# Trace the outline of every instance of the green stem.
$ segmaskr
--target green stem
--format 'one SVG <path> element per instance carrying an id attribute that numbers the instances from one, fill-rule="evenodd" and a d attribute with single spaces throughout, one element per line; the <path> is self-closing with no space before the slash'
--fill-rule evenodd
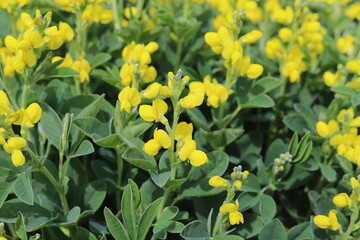
<path id="1" fill-rule="evenodd" d="M 118 177 L 117 180 L 117 184 L 118 188 L 116 192 L 116 206 L 118 211 L 120 211 L 121 207 L 121 194 L 120 189 L 122 184 L 123 170 L 123 160 L 121 156 L 122 154 L 120 148 L 117 148 L 116 152 L 117 154 L 117 173 Z"/>
<path id="2" fill-rule="evenodd" d="M 238 105 L 237 107 L 230 116 L 228 120 L 223 124 L 223 128 L 226 128 L 233 120 L 241 110 L 241 108 L 242 110 L 241 105 Z"/>
<path id="3" fill-rule="evenodd" d="M 7 226 L 9 230 L 12 237 L 18 237 L 14 229 L 14 227 L 12 223 L 6 223 Z"/>
<path id="4" fill-rule="evenodd" d="M 213 229 L 212 236 L 216 236 L 220 229 L 220 233 L 221 231 L 221 223 L 226 213 L 220 212 L 219 212 L 217 216 L 215 224 Z M 229 203 L 232 199 L 234 196 L 234 192 L 230 191 L 229 191 L 225 200 L 223 203 L 224 204 Z"/>
<path id="5" fill-rule="evenodd" d="M 350 222 L 348 227 L 346 231 L 340 236 L 340 240 L 345 240 L 350 239 L 350 236 L 352 232 L 354 229 L 354 225 L 359 215 L 359 209 L 357 204 L 352 212 L 350 219 Z"/>
<path id="6" fill-rule="evenodd" d="M 136 9 L 137 8 L 136 14 L 135 18 L 136 16 L 136 19 L 140 19 L 140 17 L 141 17 L 144 5 L 144 0 L 139 0 L 137 1 L 137 5 Z"/>
<path id="7" fill-rule="evenodd" d="M 26 103 L 28 91 L 30 89 L 27 83 L 25 82 L 23 85 L 23 89 L 21 103 L 21 107 L 24 108 L 26 107 Z"/>
<path id="8" fill-rule="evenodd" d="M 176 72 L 178 68 L 179 69 L 181 63 L 181 59 L 183 48 L 183 41 L 180 39 L 178 39 L 176 43 L 177 43 L 176 56 L 175 66 L 175 70 Z"/>
<path id="9" fill-rule="evenodd" d="M 114 20 L 114 27 L 116 31 L 120 31 L 121 27 L 119 16 L 118 7 L 118 1 L 116 0 L 111 0 L 111 7 L 113 12 Z"/>

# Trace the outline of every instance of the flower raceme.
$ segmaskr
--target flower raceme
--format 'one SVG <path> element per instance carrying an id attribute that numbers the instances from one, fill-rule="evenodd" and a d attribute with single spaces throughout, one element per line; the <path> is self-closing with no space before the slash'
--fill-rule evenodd
<path id="1" fill-rule="evenodd" d="M 221 206 L 219 211 L 223 213 L 229 213 L 229 220 L 231 225 L 240 224 L 240 223 L 244 223 L 244 219 L 242 213 L 238 211 L 239 207 L 239 202 L 240 201 L 236 200 L 235 204 L 231 203 L 228 203 L 224 204 Z"/>
<path id="2" fill-rule="evenodd" d="M 151 62 L 151 58 L 150 54 L 154 53 L 158 48 L 158 44 L 155 42 L 151 42 L 146 45 L 142 44 L 137 44 L 133 41 L 123 49 L 122 53 L 122 57 L 125 63 L 120 70 L 121 84 L 125 86 L 130 85 L 133 81 L 137 81 L 141 80 L 136 78 L 138 74 L 143 82 L 148 83 L 154 81 L 157 75 L 157 70 L 152 66 L 148 66 Z"/>
<path id="3" fill-rule="evenodd" d="M 126 110 L 125 111 L 129 113 L 130 113 L 132 107 L 139 105 L 141 101 L 141 97 L 140 94 L 136 88 L 131 88 L 128 86 L 124 88 L 123 88 L 119 94 L 118 97 L 118 99 L 120 103 L 120 111 Z"/>
<path id="4" fill-rule="evenodd" d="M 70 54 L 71 53 L 66 53 L 65 57 L 64 58 L 57 56 L 52 58 L 52 62 L 57 62 L 55 61 L 63 60 L 63 62 L 59 65 L 69 67 L 78 72 L 79 74 L 79 79 L 80 83 L 83 83 L 90 80 L 90 76 L 89 75 L 91 71 L 91 67 L 89 62 L 84 58 L 85 54 L 84 51 L 81 55 L 79 60 L 74 61 Z"/>

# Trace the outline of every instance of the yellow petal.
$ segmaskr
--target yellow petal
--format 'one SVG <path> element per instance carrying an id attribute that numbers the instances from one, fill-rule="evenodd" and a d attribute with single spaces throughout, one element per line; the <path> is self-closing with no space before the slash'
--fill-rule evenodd
<path id="1" fill-rule="evenodd" d="M 140 117 L 146 121 L 151 122 L 157 120 L 157 119 L 153 111 L 153 107 L 149 105 L 141 105 L 139 109 L 139 113 Z"/>
<path id="2" fill-rule="evenodd" d="M 166 149 L 170 147 L 171 143 L 171 140 L 167 133 L 163 130 L 159 129 L 161 130 L 155 130 L 154 133 L 154 139 L 158 141 L 158 142 L 162 147 Z"/>
<path id="3" fill-rule="evenodd" d="M 196 142 L 193 140 L 188 140 L 183 146 L 179 152 L 179 158 L 183 161 L 187 160 L 192 153 L 196 150 Z"/>
<path id="4" fill-rule="evenodd" d="M 208 162 L 208 160 L 207 156 L 203 151 L 199 150 L 196 150 L 192 152 L 193 153 L 189 156 L 190 164 L 193 166 L 198 167 Z"/>
<path id="5" fill-rule="evenodd" d="M 219 211 L 225 213 L 227 213 L 236 212 L 238 209 L 236 205 L 232 203 L 228 203 L 224 204 L 221 206 Z"/>
<path id="6" fill-rule="evenodd" d="M 35 103 L 31 103 L 25 110 L 30 119 L 31 123 L 35 124 L 36 123 L 40 120 L 42 112 L 42 110 L 39 104 Z"/>
<path id="7" fill-rule="evenodd" d="M 333 199 L 333 203 L 338 207 L 346 207 L 350 205 L 350 201 L 349 196 L 345 193 L 339 193 L 341 194 L 337 194 Z"/>
<path id="8" fill-rule="evenodd" d="M 209 183 L 210 186 L 217 188 L 222 187 L 226 187 L 227 183 L 227 181 L 223 178 L 219 176 L 214 176 L 210 178 L 208 183 Z"/>
<path id="9" fill-rule="evenodd" d="M 161 146 L 156 139 L 152 139 L 145 143 L 145 144 L 142 149 L 148 154 L 152 156 L 155 156 L 158 152 L 161 147 Z"/>
<path id="10" fill-rule="evenodd" d="M 14 150 L 12 153 L 11 159 L 14 166 L 17 167 L 22 166 L 25 162 L 25 158 L 23 154 L 20 150 Z"/>
<path id="11" fill-rule="evenodd" d="M 27 144 L 26 140 L 24 138 L 20 137 L 13 137 L 9 138 L 7 142 L 9 147 L 13 148 L 14 149 L 19 149 L 24 148 Z"/>
<path id="12" fill-rule="evenodd" d="M 241 213 L 237 211 L 235 212 L 230 212 L 229 215 L 229 220 L 231 225 L 240 224 L 240 223 L 244 223 L 244 219 L 242 213 Z"/>

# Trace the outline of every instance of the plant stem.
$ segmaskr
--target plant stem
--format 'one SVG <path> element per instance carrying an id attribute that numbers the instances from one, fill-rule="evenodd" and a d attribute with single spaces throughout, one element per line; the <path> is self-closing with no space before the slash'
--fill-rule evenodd
<path id="1" fill-rule="evenodd" d="M 116 192 L 116 203 L 117 211 L 120 211 L 121 207 L 121 194 L 120 189 L 122 184 L 123 170 L 123 160 L 121 156 L 122 154 L 120 147 L 116 149 L 117 157 L 117 176 L 118 174 L 117 182 L 117 186 L 118 188 Z"/>
<path id="2" fill-rule="evenodd" d="M 216 236 L 216 235 L 219 231 L 219 229 L 221 233 L 221 223 L 223 219 L 223 218 L 226 213 L 220 212 L 219 212 L 217 216 L 215 224 L 213 229 L 212 236 Z M 232 199 L 234 196 L 234 192 L 231 192 L 231 191 L 227 193 L 227 196 L 224 202 L 222 203 L 224 204 L 229 203 Z"/>
<path id="3" fill-rule="evenodd" d="M 359 210 L 358 205 L 356 205 L 350 217 L 350 222 L 348 227 L 346 231 L 340 236 L 340 240 L 345 240 L 349 239 L 351 234 L 355 229 L 353 229 L 354 227 L 354 225 L 359 215 Z"/>
<path id="4" fill-rule="evenodd" d="M 121 28 L 119 16 L 118 7 L 118 1 L 116 0 L 111 0 L 111 7 L 113 12 L 114 20 L 114 27 L 116 31 L 119 31 Z"/>

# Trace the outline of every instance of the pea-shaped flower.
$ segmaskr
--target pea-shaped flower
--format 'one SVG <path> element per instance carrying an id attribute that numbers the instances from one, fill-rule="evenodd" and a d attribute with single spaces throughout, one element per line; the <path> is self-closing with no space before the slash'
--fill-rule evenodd
<path id="1" fill-rule="evenodd" d="M 155 156 L 159 151 L 162 148 L 168 149 L 170 147 L 171 143 L 170 137 L 168 135 L 164 130 L 161 130 L 155 129 L 154 134 L 154 138 L 145 143 L 143 150 L 148 154 L 152 156 Z"/>
<path id="2" fill-rule="evenodd" d="M 17 167 L 23 165 L 25 162 L 25 158 L 23 154 L 20 149 L 25 147 L 27 144 L 25 139 L 21 137 L 10 137 L 3 145 L 3 147 L 6 152 L 11 154 L 11 159 L 13 163 L 14 166 Z"/>
<path id="3" fill-rule="evenodd" d="M 337 194 L 333 199 L 333 203 L 338 207 L 342 207 L 340 208 L 350 206 L 351 202 L 349 196 L 345 193 L 339 193 L 341 194 Z"/>
<path id="4" fill-rule="evenodd" d="M 179 158 L 183 161 L 189 160 L 191 165 L 196 167 L 200 166 L 204 164 L 209 161 L 208 160 L 207 156 L 203 151 L 199 150 L 196 150 L 196 142 L 193 140 L 189 140 L 184 144 L 179 152 Z"/>
<path id="5" fill-rule="evenodd" d="M 36 103 L 31 103 L 26 109 L 22 108 L 15 112 L 9 115 L 6 120 L 9 123 L 16 125 L 21 125 L 27 127 L 34 127 L 34 123 L 35 124 L 40 120 L 42 112 L 40 105 Z"/>
<path id="6" fill-rule="evenodd" d="M 119 93 L 118 97 L 120 104 L 120 111 L 121 111 L 125 110 L 126 112 L 130 113 L 131 107 L 137 106 L 141 102 L 141 98 L 140 94 L 136 88 L 131 88 L 128 86 L 124 88 L 123 88 L 121 92 Z"/>
<path id="7" fill-rule="evenodd" d="M 210 178 L 208 184 L 209 182 L 209 185 L 216 188 L 225 187 L 226 187 L 228 183 L 227 180 L 219 176 L 214 176 Z"/>
<path id="8" fill-rule="evenodd" d="M 139 109 L 139 113 L 141 118 L 148 122 L 153 122 L 153 121 L 157 122 L 161 120 L 162 119 L 164 114 L 167 112 L 168 107 L 166 103 L 161 99 L 157 99 L 152 102 L 152 105 L 141 105 Z"/>
<path id="9" fill-rule="evenodd" d="M 235 204 L 231 203 L 227 203 L 222 205 L 220 208 L 220 212 L 227 213 L 229 213 L 229 220 L 231 225 L 233 225 L 237 224 L 244 223 L 244 219 L 242 213 L 238 211 L 239 206 L 239 202 L 237 199 Z"/>
<path id="10" fill-rule="evenodd" d="M 334 231 L 338 230 L 340 228 L 340 224 L 339 223 L 336 215 L 337 211 L 335 209 L 331 209 L 328 215 L 329 216 L 321 215 L 317 215 L 314 217 L 314 221 L 315 225 L 319 227 L 319 228 L 326 229 L 331 227 Z"/>

